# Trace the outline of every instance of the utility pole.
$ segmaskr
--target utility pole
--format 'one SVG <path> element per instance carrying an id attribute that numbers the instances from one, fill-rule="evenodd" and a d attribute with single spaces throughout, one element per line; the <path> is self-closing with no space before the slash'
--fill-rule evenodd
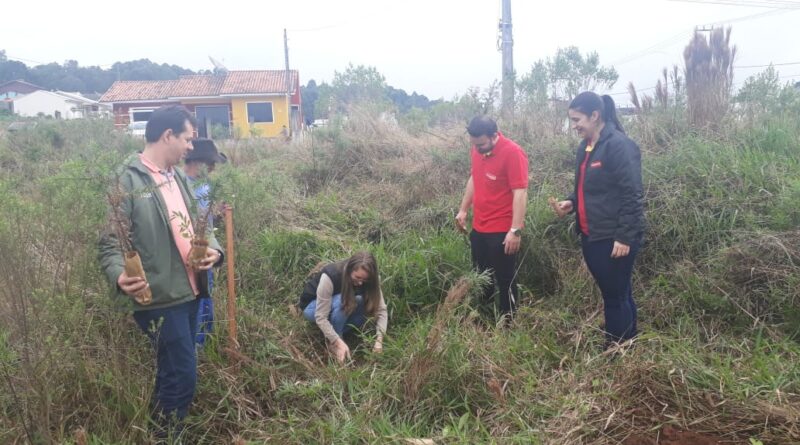
<path id="1" fill-rule="evenodd" d="M 292 90 L 291 75 L 289 63 L 289 55 L 288 42 L 287 31 L 284 27 L 284 41 L 285 63 L 286 93 L 287 115 L 287 120 L 289 131 L 293 128 L 291 117 L 291 96 Z"/>
<path id="2" fill-rule="evenodd" d="M 499 24 L 500 38 L 500 50 L 502 53 L 502 112 L 507 116 L 513 113 L 514 105 L 514 80 L 513 53 L 512 21 L 511 16 L 511 0 L 502 0 L 502 17 Z"/>

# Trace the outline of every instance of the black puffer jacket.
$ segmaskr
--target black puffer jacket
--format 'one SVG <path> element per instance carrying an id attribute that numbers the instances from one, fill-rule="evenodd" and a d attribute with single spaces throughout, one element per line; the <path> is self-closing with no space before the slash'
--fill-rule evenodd
<path id="1" fill-rule="evenodd" d="M 610 238 L 628 245 L 641 241 L 645 229 L 643 188 L 641 174 L 641 154 L 638 145 L 611 124 L 606 124 L 595 146 L 589 155 L 586 167 L 583 191 L 585 202 L 585 208 L 590 242 Z M 576 151 L 575 190 L 567 199 L 573 201 L 573 208 L 576 212 L 576 229 L 580 234 L 580 224 L 577 218 L 580 204 L 578 195 L 581 165 L 584 161 L 587 142 L 583 140 Z"/>
<path id="2" fill-rule="evenodd" d="M 304 288 L 297 305 L 303 310 L 309 304 L 317 298 L 317 291 L 321 278 L 322 274 L 327 275 L 333 283 L 333 290 L 332 295 L 336 295 L 342 293 L 342 284 L 343 272 L 347 260 L 343 260 L 338 262 L 328 264 L 319 271 L 311 275 L 307 280 Z M 354 295 L 363 295 L 363 287 L 354 287 Z"/>
<path id="3" fill-rule="evenodd" d="M 341 293 L 342 281 L 342 271 L 344 267 L 344 263 L 342 262 L 328 264 L 319 271 L 311 275 L 307 281 L 298 302 L 298 306 L 303 309 L 314 300 L 317 298 L 317 288 L 319 285 L 322 274 L 326 274 L 331 280 L 333 284 L 333 295 Z"/>

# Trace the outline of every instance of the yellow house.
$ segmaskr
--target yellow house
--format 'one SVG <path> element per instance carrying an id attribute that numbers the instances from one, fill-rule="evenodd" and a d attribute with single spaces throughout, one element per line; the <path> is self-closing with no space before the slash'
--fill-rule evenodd
<path id="1" fill-rule="evenodd" d="M 200 137 L 233 137 L 237 138 L 262 137 L 281 137 L 298 131 L 302 126 L 302 114 L 298 72 L 281 70 L 253 70 L 249 71 L 228 71 L 217 74 L 181 76 L 178 80 L 154 81 L 116 81 L 101 98 L 100 102 L 112 104 L 116 126 L 124 128 L 137 122 L 147 121 L 153 110 L 166 104 L 182 104 L 195 114 L 198 120 L 198 132 Z"/>

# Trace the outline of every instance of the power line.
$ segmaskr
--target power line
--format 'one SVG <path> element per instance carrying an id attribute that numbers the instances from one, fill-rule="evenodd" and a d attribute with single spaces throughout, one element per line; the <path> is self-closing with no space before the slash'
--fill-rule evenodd
<path id="1" fill-rule="evenodd" d="M 53 61 L 49 62 L 45 62 L 24 58 L 8 55 L 6 55 L 6 58 L 9 59 L 31 63 L 39 65 L 47 65 L 53 63 L 58 63 Z M 115 64 L 92 64 L 94 65 L 82 66 L 82 68 L 95 67 L 101 68 L 113 66 Z"/>
<path id="2" fill-rule="evenodd" d="M 800 65 L 800 62 L 788 62 L 786 63 L 772 63 L 764 65 L 751 65 L 735 66 L 733 67 L 737 69 L 752 68 L 764 68 L 772 66 L 781 66 Z"/>
<path id="3" fill-rule="evenodd" d="M 611 65 L 616 66 L 623 65 L 645 56 L 649 55 L 691 36 L 696 28 L 689 30 L 685 30 L 649 47 L 612 62 Z M 703 26 L 716 26 L 761 18 L 761 17 L 789 12 L 788 10 L 771 10 L 769 11 L 752 14 L 731 19 L 727 19 L 709 23 Z"/>
<path id="4" fill-rule="evenodd" d="M 657 85 L 649 87 L 638 89 L 634 87 L 637 94 L 640 92 L 652 90 L 657 88 Z M 605 93 L 605 95 L 614 96 L 630 94 L 630 91 L 623 91 L 621 92 Z M 800 77 L 800 73 L 796 74 L 778 76 L 778 79 L 791 78 Z M 734 87 L 740 86 L 746 82 L 747 82 L 747 78 L 744 81 L 738 82 L 732 85 Z M 800 64 L 799 62 L 794 64 Z"/>
<path id="5" fill-rule="evenodd" d="M 623 95 L 631 93 L 628 91 L 624 91 L 622 92 L 610 93 L 606 93 L 606 95 L 613 96 Z M 653 90 L 657 88 L 657 86 L 651 86 L 653 87 L 649 87 L 640 89 L 635 89 L 637 93 L 637 94 L 642 91 L 646 91 Z"/>
<path id="6" fill-rule="evenodd" d="M 711 4 L 731 6 L 754 7 L 777 9 L 800 9 L 800 2 L 786 0 L 782 1 L 760 0 L 669 0 L 675 2 L 679 2 L 705 4 Z"/>
<path id="7" fill-rule="evenodd" d="M 336 28 L 344 25 L 342 24 L 332 24 L 330 25 L 326 25 L 318 27 L 311 28 L 297 29 L 288 29 L 287 31 L 294 33 L 303 32 L 313 32 Z"/>
<path id="8" fill-rule="evenodd" d="M 41 65 L 44 65 L 48 63 L 24 58 L 12 56 L 10 55 L 6 55 L 6 59 L 11 59 L 19 61 L 34 63 Z"/>
<path id="9" fill-rule="evenodd" d="M 758 7 L 776 9 L 796 9 L 800 8 L 800 2 L 785 0 L 705 0 L 669 0 L 676 2 L 707 4 L 716 4 L 729 6 Z"/>
<path id="10" fill-rule="evenodd" d="M 610 64 L 614 66 L 623 65 L 661 49 L 669 46 L 689 36 L 694 31 L 681 31 L 681 32 L 649 47 L 619 59 Z"/>

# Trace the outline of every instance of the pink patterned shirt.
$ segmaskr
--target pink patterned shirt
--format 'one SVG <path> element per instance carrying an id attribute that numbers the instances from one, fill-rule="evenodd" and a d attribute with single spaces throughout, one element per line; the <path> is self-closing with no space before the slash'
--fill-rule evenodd
<path id="1" fill-rule="evenodd" d="M 140 159 L 149 171 L 156 185 L 156 189 L 161 195 L 166 205 L 173 238 L 183 260 L 191 286 L 195 295 L 199 294 L 196 275 L 189 265 L 188 257 L 191 246 L 191 238 L 193 234 L 193 228 L 189 212 L 180 189 L 175 178 L 175 170 L 171 167 L 165 171 L 161 169 L 141 154 Z"/>

